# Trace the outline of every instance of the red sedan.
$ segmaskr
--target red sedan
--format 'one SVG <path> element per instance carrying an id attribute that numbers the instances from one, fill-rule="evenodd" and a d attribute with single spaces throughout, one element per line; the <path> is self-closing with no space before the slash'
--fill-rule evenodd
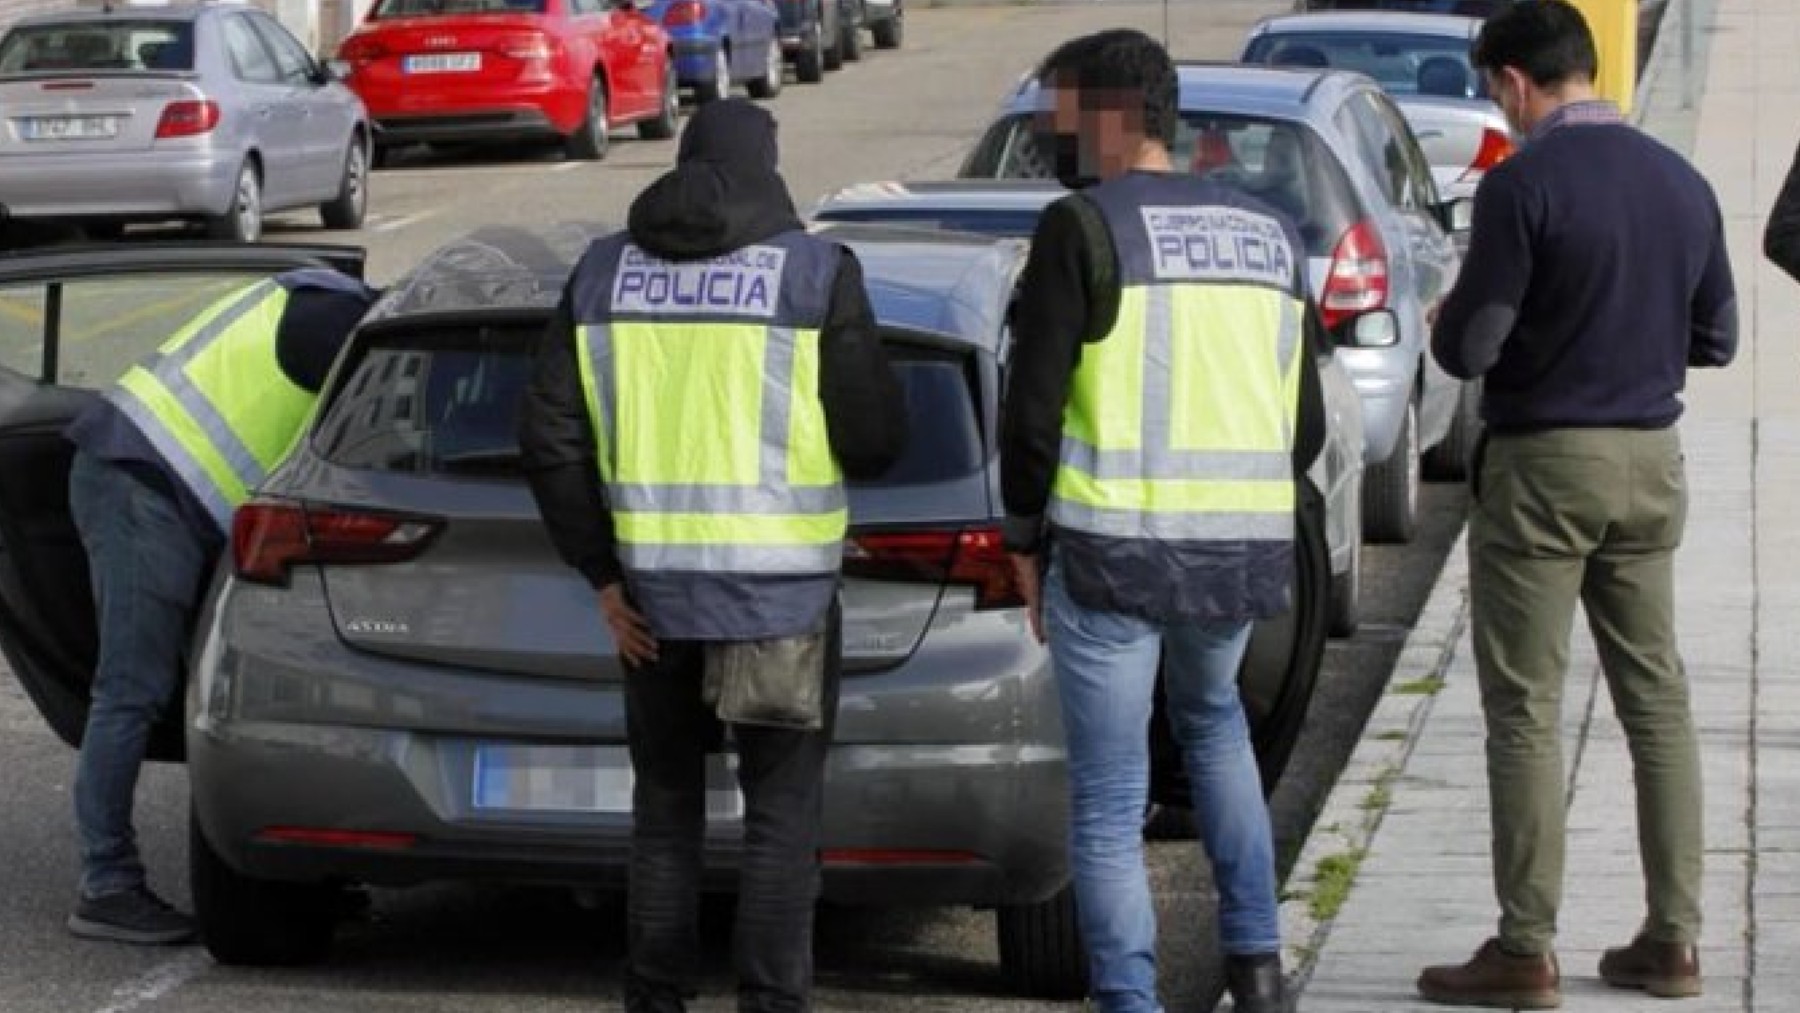
<path id="1" fill-rule="evenodd" d="M 384 151 L 410 143 L 560 138 L 571 158 L 604 158 L 610 130 L 634 122 L 643 138 L 673 137 L 679 111 L 671 44 L 661 26 L 638 10 L 632 0 L 380 0 L 362 26 L 338 49 L 349 86 L 361 97 L 375 123 L 378 165 Z"/>

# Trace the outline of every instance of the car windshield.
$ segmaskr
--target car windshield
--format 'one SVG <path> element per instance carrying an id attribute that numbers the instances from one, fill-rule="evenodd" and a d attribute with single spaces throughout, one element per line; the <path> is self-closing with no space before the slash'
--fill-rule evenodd
<path id="1" fill-rule="evenodd" d="M 1262 35 L 1254 40 L 1244 55 L 1244 62 L 1293 66 L 1324 67 L 1360 72 L 1375 80 L 1385 91 L 1395 95 L 1430 95 L 1460 98 L 1486 98 L 1485 81 L 1470 63 L 1468 40 L 1428 34 L 1346 30 L 1342 31 L 1286 31 Z"/>
<path id="2" fill-rule="evenodd" d="M 916 207 L 867 207 L 847 206 L 820 210 L 814 218 L 822 222 L 882 223 L 971 233 L 1000 238 L 1029 238 L 1035 230 L 1036 223 L 1041 214 L 1040 209 L 944 208 Z"/>
<path id="3" fill-rule="evenodd" d="M 1284 212 L 1294 221 L 1311 256 L 1327 257 L 1340 236 L 1360 217 L 1354 192 L 1338 160 L 1311 129 L 1295 122 L 1236 115 L 1183 111 L 1173 152 L 1176 165 L 1223 184 L 1236 187 Z M 995 124 L 978 144 L 960 174 L 967 178 L 1039 179 L 1053 177 L 1052 166 L 1037 148 L 1031 115 L 1018 113 Z"/>
<path id="4" fill-rule="evenodd" d="M 164 20 L 109 20 L 15 26 L 0 42 L 0 75 L 55 71 L 154 70 L 185 71 L 193 69 L 193 22 Z"/>
<path id="5" fill-rule="evenodd" d="M 546 11 L 548 0 L 382 0 L 374 9 L 372 17 L 377 20 L 387 20 L 403 18 L 450 16 L 475 14 L 504 13 L 542 14 Z"/>

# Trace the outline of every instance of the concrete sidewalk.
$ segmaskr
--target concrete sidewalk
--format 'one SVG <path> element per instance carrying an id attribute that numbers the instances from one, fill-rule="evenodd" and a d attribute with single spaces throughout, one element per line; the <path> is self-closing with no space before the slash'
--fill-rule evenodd
<path id="1" fill-rule="evenodd" d="M 1679 632 L 1690 675 L 1703 753 L 1708 843 L 1702 959 L 1705 997 L 1674 1004 L 1604 987 L 1596 972 L 1601 949 L 1629 941 L 1642 911 L 1629 759 L 1584 623 L 1578 622 L 1565 705 L 1565 754 L 1570 766 L 1568 874 L 1558 947 L 1567 1010 L 1800 1011 L 1800 387 L 1800 288 L 1762 259 L 1760 231 L 1800 138 L 1800 11 L 1794 0 L 1681 0 L 1670 9 L 1640 97 L 1640 124 L 1693 158 L 1717 190 L 1725 215 L 1745 334 L 1739 360 L 1727 370 L 1692 373 L 1683 431 L 1692 497 L 1687 539 L 1678 561 Z M 1426 964 L 1462 962 L 1494 930 L 1497 912 L 1490 879 L 1483 729 L 1466 625 L 1467 567 L 1459 544 L 1406 648 L 1389 688 L 1291 876 L 1283 913 L 1290 962 L 1304 986 L 1298 1007 L 1306 1013 L 1377 1013 L 1443 1009 L 1417 999 L 1413 980 Z M 1686 109 L 1680 61 L 1681 17 L 1695 17 L 1701 76 Z"/>

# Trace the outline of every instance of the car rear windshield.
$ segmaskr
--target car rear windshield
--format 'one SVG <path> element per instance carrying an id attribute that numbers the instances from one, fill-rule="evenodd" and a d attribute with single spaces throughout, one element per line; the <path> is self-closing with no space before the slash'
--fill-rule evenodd
<path id="1" fill-rule="evenodd" d="M 1309 11 L 1328 10 L 1388 10 L 1446 14 L 1485 18 L 1521 0 L 1307 0 L 1300 9 Z"/>
<path id="2" fill-rule="evenodd" d="M 312 446 L 324 459 L 343 467 L 384 472 L 511 479 L 522 475 L 517 435 L 521 401 L 532 371 L 532 353 L 542 332 L 540 327 L 480 327 L 451 330 L 392 331 L 358 337 L 314 430 Z M 905 391 L 913 436 L 901 461 L 870 485 L 925 484 L 964 476 L 980 469 L 985 459 L 972 376 L 963 356 L 898 344 L 890 350 Z"/>
<path id="3" fill-rule="evenodd" d="M 1357 198 L 1341 165 L 1321 139 L 1307 126 L 1290 121 L 1225 114 L 1183 112 L 1172 152 L 1176 166 L 1242 190 L 1271 204 L 1295 221 L 1310 256 L 1328 257 L 1341 235 L 1359 218 Z M 965 177 L 1050 179 L 1054 174 L 1050 161 L 1038 150 L 1031 115 L 1021 114 L 997 122 L 978 144 L 961 173 Z"/>
<path id="4" fill-rule="evenodd" d="M 193 22 L 176 20 L 109 20 L 18 26 L 0 40 L 0 75 L 66 71 L 186 71 L 194 69 Z"/>
<path id="5" fill-rule="evenodd" d="M 1036 209 L 1028 210 L 916 208 L 851 207 L 827 208 L 814 216 L 817 221 L 880 223 L 972 233 L 1001 238 L 1030 238 L 1042 211 Z"/>
<path id="6" fill-rule="evenodd" d="M 1471 65 L 1468 40 L 1443 36 L 1393 32 L 1343 31 L 1304 31 L 1264 35 L 1256 39 L 1244 55 L 1245 62 L 1334 68 L 1360 72 L 1376 80 L 1387 93 L 1399 95 L 1434 95 L 1459 98 L 1486 97 L 1485 80 Z"/>
<path id="7" fill-rule="evenodd" d="M 382 0 L 374 9 L 372 17 L 379 20 L 419 17 L 430 17 L 478 14 L 543 14 L 547 8 L 547 0 Z"/>

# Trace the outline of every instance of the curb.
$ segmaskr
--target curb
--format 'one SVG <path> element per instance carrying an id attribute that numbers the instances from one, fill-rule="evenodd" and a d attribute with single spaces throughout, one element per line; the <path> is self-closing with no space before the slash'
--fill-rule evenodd
<path id="1" fill-rule="evenodd" d="M 1387 809 L 1389 782 L 1403 774 L 1436 702 L 1436 693 L 1466 625 L 1468 606 L 1466 528 L 1453 545 L 1419 619 L 1405 641 L 1383 697 L 1369 717 L 1363 734 L 1316 820 L 1284 888 L 1280 910 L 1281 930 L 1291 989 L 1298 994 L 1308 984 L 1344 898 L 1354 886 L 1356 869 L 1377 833 Z"/>

